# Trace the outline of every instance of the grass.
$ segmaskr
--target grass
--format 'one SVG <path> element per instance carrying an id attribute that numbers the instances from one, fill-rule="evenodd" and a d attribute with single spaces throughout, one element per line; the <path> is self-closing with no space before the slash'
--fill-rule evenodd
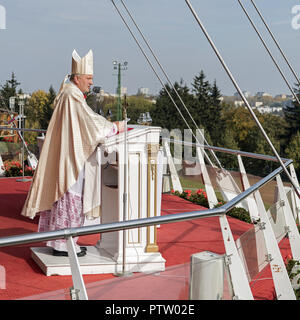
<path id="1" fill-rule="evenodd" d="M 195 189 L 196 190 L 201 189 L 205 189 L 205 185 L 201 182 L 194 179 L 190 179 L 185 177 L 181 177 L 179 178 L 182 186 L 183 190 L 187 189 L 191 189 L 191 190 Z M 220 191 L 215 188 L 214 189 L 215 193 L 218 199 L 223 197 L 220 192 Z"/>
<path id="2" fill-rule="evenodd" d="M 267 185 L 260 189 L 261 194 L 264 200 L 265 209 L 267 210 L 273 205 L 274 201 L 274 190 L 276 182 L 277 181 L 271 181 L 271 182 L 267 184 Z M 205 189 L 205 185 L 199 179 L 180 176 L 179 178 L 182 186 L 183 190 L 190 189 L 192 190 Z M 233 176 L 236 182 L 240 188 L 241 190 L 242 186 L 239 177 L 239 173 L 234 172 Z M 261 179 L 260 177 L 256 177 L 252 176 L 249 175 L 249 181 L 250 185 L 252 185 Z M 214 190 L 216 195 L 218 199 L 223 199 L 222 195 L 217 186 L 214 186 Z"/>
<path id="3" fill-rule="evenodd" d="M 205 188 L 204 184 L 199 181 L 192 180 L 185 177 L 180 177 L 180 181 L 183 189 L 201 189 Z"/>

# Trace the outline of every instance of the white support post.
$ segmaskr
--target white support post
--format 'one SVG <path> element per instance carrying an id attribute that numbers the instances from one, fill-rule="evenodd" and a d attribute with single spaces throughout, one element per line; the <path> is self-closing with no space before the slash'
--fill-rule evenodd
<path id="1" fill-rule="evenodd" d="M 293 164 L 292 165 L 291 163 L 290 168 L 291 175 L 296 184 L 297 187 L 299 187 L 299 183 L 297 177 Z"/>
<path id="2" fill-rule="evenodd" d="M 297 195 L 293 187 L 292 188 L 292 194 L 294 198 L 295 202 L 296 218 L 298 218 L 299 223 L 300 221 L 300 200 Z M 295 170 L 293 164 L 291 164 L 290 167 L 291 176 L 295 182 L 296 185 L 299 189 L 299 184 Z"/>
<path id="3" fill-rule="evenodd" d="M 219 218 L 224 244 L 226 252 L 226 261 L 227 261 L 233 288 L 235 298 L 243 300 L 253 300 L 253 296 L 251 291 L 246 273 L 242 262 L 238 253 L 237 249 L 226 215 Z M 216 195 L 214 190 L 208 173 L 205 164 L 204 159 L 201 148 L 197 146 L 197 155 L 200 166 L 203 179 L 204 182 L 210 208 L 213 208 L 218 202 Z"/>
<path id="4" fill-rule="evenodd" d="M 288 233 L 293 259 L 296 260 L 300 261 L 300 235 L 294 218 L 288 201 L 280 175 L 277 175 L 276 178 L 278 188 L 279 198 L 280 200 L 284 202 L 284 204 L 283 208 L 287 229 L 288 227 Z"/>
<path id="5" fill-rule="evenodd" d="M 224 243 L 226 252 L 226 258 L 228 265 L 235 299 L 244 300 L 254 300 L 253 296 L 243 264 L 238 252 L 226 215 L 219 217 L 219 219 Z"/>
<path id="6" fill-rule="evenodd" d="M 164 148 L 160 147 L 158 152 L 157 159 L 157 175 L 156 179 L 157 183 L 157 201 L 156 206 L 157 204 L 156 210 L 157 216 L 160 216 L 161 214 L 162 192 L 163 194 L 163 168 L 164 154 L 163 149 Z M 157 227 L 160 227 L 160 225 L 157 225 Z"/>
<path id="7" fill-rule="evenodd" d="M 265 243 L 267 251 L 267 259 L 270 263 L 271 270 L 277 297 L 278 300 L 296 300 L 296 299 L 285 265 L 279 248 L 277 242 L 275 235 L 270 222 L 267 215 L 260 193 L 257 190 L 254 194 L 258 207 L 260 215 L 260 226 L 264 235 Z"/>
<path id="8" fill-rule="evenodd" d="M 167 156 L 163 155 L 163 167 L 162 190 L 163 193 L 172 191 L 171 190 L 170 177 L 171 176 L 167 173 L 168 163 Z"/>
<path id="9" fill-rule="evenodd" d="M 295 196 L 295 193 L 292 187 L 285 187 L 284 190 L 285 188 L 286 195 L 288 199 L 293 216 L 295 220 L 295 222 L 298 218 L 298 212 L 296 200 L 294 194 Z"/>
<path id="10" fill-rule="evenodd" d="M 4 176 L 5 174 L 4 164 L 0 153 L 0 176 Z"/>
<path id="11" fill-rule="evenodd" d="M 215 205 L 218 204 L 218 201 L 213 187 L 208 173 L 206 167 L 203 155 L 202 152 L 204 151 L 199 147 L 196 148 L 197 153 L 197 157 L 200 165 L 200 168 L 204 183 L 208 201 L 210 210 L 211 209 L 214 208 Z"/>
<path id="12" fill-rule="evenodd" d="M 246 199 L 248 206 L 249 212 L 252 222 L 254 222 L 259 219 L 259 215 L 257 205 L 255 201 L 255 199 L 253 195 L 251 195 L 246 198 Z M 244 191 L 249 188 L 250 188 L 250 185 L 242 159 L 240 155 L 238 155 L 237 158 L 238 158 L 238 162 L 241 175 L 242 182 L 244 190 Z"/>
<path id="13" fill-rule="evenodd" d="M 171 179 L 174 191 L 179 191 L 181 194 L 183 191 L 177 172 L 177 171 L 175 167 L 167 140 L 163 139 L 163 146 L 166 152 L 168 162 L 171 176 Z"/>
<path id="14" fill-rule="evenodd" d="M 217 174 L 216 180 L 219 187 L 219 189 L 225 201 L 229 201 L 231 200 L 241 193 L 241 191 L 231 174 L 226 169 L 222 168 Z M 244 200 L 237 205 L 237 207 L 241 207 L 247 210 L 248 210 L 248 206 L 247 202 Z"/>
<path id="15" fill-rule="evenodd" d="M 72 237 L 68 237 L 67 242 L 68 254 L 70 265 L 72 275 L 73 285 L 73 289 L 78 292 L 78 299 L 81 300 L 88 300 L 88 298 L 85 285 L 83 279 L 82 274 L 80 270 L 80 266 L 76 252 L 75 246 Z"/>

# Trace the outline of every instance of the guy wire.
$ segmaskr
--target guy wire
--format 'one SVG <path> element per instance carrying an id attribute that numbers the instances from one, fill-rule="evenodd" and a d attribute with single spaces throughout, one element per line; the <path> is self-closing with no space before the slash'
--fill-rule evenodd
<path id="1" fill-rule="evenodd" d="M 133 17 L 123 0 L 120 0 L 125 9 L 135 26 L 151 53 L 161 70 L 165 76 L 169 84 L 176 94 L 180 101 L 183 106 L 187 112 L 194 125 L 198 130 L 201 134 L 204 142 L 209 146 L 209 144 L 202 133 L 189 111 L 178 92 L 174 86 L 168 75 L 151 47 L 149 43 L 146 39 L 143 33 Z M 223 167 L 222 166 L 215 154 L 213 150 L 209 150 L 217 162 L 220 167 L 221 168 Z"/>
<path id="2" fill-rule="evenodd" d="M 244 6 L 240 0 L 237 0 L 249 21 L 252 26 L 260 39 L 262 43 L 272 60 L 282 77 L 286 83 L 291 92 L 298 104 L 300 104 L 300 102 L 297 96 L 291 86 L 287 80 L 278 64 L 272 54 L 266 43 L 263 39 L 255 25 Z"/>
<path id="3" fill-rule="evenodd" d="M 300 82 L 299 78 L 291 65 L 288 59 L 284 53 L 274 35 L 270 29 L 264 18 L 262 14 L 258 8 L 253 0 L 251 0 L 251 2 L 258 14 L 265 26 L 269 33 L 276 45 L 280 52 L 287 64 L 297 81 L 300 87 Z"/>
<path id="4" fill-rule="evenodd" d="M 180 110 L 166 86 L 163 82 L 158 74 L 155 69 L 148 56 L 143 49 L 140 44 L 136 37 L 133 33 L 127 22 L 125 20 L 122 14 L 116 5 L 114 1 L 115 0 L 111 0 L 114 6 L 121 18 L 128 30 L 138 46 L 153 71 L 164 89 L 167 93 L 169 97 L 179 113 L 186 125 L 188 127 L 196 141 L 200 144 L 197 137 L 196 136 L 185 118 Z M 205 154 L 208 161 L 209 161 L 210 165 L 214 166 L 210 159 L 204 151 L 204 155 Z M 222 167 L 218 159 L 217 161 L 220 166 L 221 169 Z"/>
<path id="5" fill-rule="evenodd" d="M 296 183 L 289 173 L 277 151 L 269 138 L 261 124 L 252 109 L 248 101 L 244 95 L 241 89 L 236 81 L 227 65 L 221 55 L 204 26 L 191 4 L 189 0 L 185 0 L 185 1 L 196 21 L 205 36 L 212 48 L 224 69 L 227 74 L 244 102 L 253 119 L 257 125 L 264 137 L 267 142 L 271 148 L 279 163 L 283 170 L 286 174 L 290 181 L 299 199 L 300 197 L 300 190 L 297 186 Z"/>

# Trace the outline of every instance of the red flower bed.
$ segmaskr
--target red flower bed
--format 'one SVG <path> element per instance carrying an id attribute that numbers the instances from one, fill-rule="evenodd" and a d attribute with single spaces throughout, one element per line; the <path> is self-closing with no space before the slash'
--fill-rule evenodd
<path id="1" fill-rule="evenodd" d="M 5 175 L 6 177 L 21 176 L 23 175 L 23 171 L 22 164 L 18 161 L 5 161 L 4 163 L 4 167 L 1 168 L 4 169 L 5 169 Z M 24 176 L 33 176 L 34 172 L 34 170 L 30 167 L 26 165 L 24 167 Z"/>
<path id="2" fill-rule="evenodd" d="M 199 189 L 193 192 L 191 190 L 187 189 L 188 190 L 185 190 L 181 193 L 177 191 L 172 190 L 171 193 L 180 197 L 188 200 L 199 205 L 203 206 L 208 208 L 209 206 L 206 192 L 202 189 Z"/>

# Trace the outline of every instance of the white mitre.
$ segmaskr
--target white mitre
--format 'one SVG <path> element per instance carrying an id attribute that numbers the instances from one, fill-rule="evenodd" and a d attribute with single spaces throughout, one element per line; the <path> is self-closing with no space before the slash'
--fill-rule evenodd
<path id="1" fill-rule="evenodd" d="M 84 74 L 93 75 L 93 54 L 92 50 L 89 50 L 85 57 L 81 58 L 78 54 L 74 48 L 72 55 L 72 70 L 71 74 Z"/>

